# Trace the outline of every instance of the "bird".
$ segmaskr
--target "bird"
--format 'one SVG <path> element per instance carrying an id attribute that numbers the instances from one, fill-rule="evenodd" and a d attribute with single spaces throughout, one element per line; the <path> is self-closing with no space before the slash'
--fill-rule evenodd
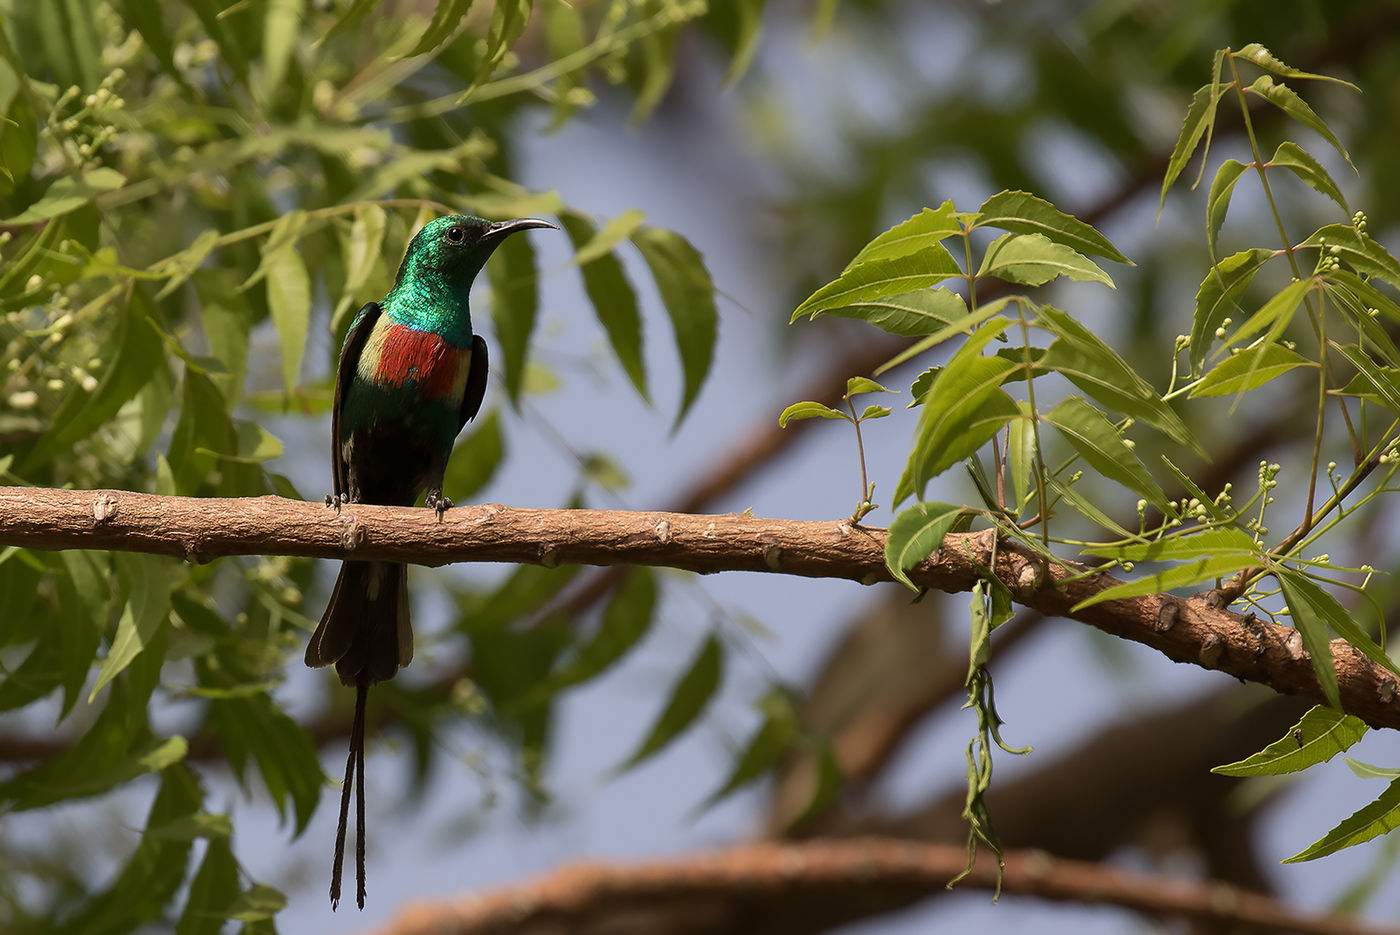
<path id="1" fill-rule="evenodd" d="M 410 241 L 392 287 L 381 302 L 368 302 L 357 312 L 342 344 L 336 371 L 332 417 L 333 494 L 327 496 L 328 507 L 359 503 L 410 506 L 425 492 L 425 505 L 441 516 L 454 505 L 443 493 L 444 475 L 457 433 L 480 410 L 487 382 L 488 346 L 474 331 L 468 301 L 471 284 L 495 249 L 513 233 L 556 225 L 534 217 L 493 222 L 469 215 L 449 215 L 428 221 Z M 314 668 L 334 665 L 341 682 L 357 689 L 330 886 L 332 911 L 338 907 L 351 785 L 355 785 L 357 809 L 357 904 L 362 911 L 365 903 L 364 736 L 366 699 L 369 686 L 390 679 L 413 658 L 406 566 L 399 562 L 343 561 L 330 600 L 305 651 L 305 664 Z"/>

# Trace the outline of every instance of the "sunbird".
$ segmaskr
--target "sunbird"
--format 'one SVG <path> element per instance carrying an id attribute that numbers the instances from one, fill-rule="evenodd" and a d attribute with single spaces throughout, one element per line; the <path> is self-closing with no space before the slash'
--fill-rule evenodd
<path id="1" fill-rule="evenodd" d="M 358 311 L 341 348 L 336 375 L 332 421 L 333 494 L 328 504 L 366 503 L 411 506 L 425 490 L 425 505 L 441 515 L 453 505 L 443 492 L 445 470 L 458 432 L 480 410 L 488 378 L 488 345 L 473 330 L 468 301 L 471 284 L 493 252 L 508 236 L 527 229 L 556 227 L 547 221 L 531 218 L 492 222 L 473 216 L 451 215 L 428 222 L 410 241 L 393 287 L 381 302 L 369 302 Z M 351 786 L 354 781 L 357 806 L 357 904 L 365 907 L 364 720 L 367 691 L 372 684 L 391 679 L 414 655 L 405 564 L 378 561 L 343 561 L 328 605 L 306 650 L 305 663 L 312 668 L 334 664 L 341 682 L 357 689 L 329 892 L 333 910 L 338 905 Z"/>

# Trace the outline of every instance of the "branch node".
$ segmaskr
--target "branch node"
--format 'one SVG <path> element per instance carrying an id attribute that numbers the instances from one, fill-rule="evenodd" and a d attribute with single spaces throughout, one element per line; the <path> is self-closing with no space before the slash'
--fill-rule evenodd
<path id="1" fill-rule="evenodd" d="M 210 561 L 210 557 L 201 553 L 197 542 L 193 540 L 186 540 L 183 544 L 184 558 L 187 563 L 194 564 L 204 564 Z"/>
<path id="2" fill-rule="evenodd" d="M 782 562 L 783 552 L 781 546 L 774 544 L 768 546 L 763 553 L 763 559 L 766 566 L 773 571 L 778 571 Z"/>
<path id="3" fill-rule="evenodd" d="M 1389 704 L 1396 698 L 1397 685 L 1396 680 L 1389 678 L 1385 678 L 1381 682 L 1378 688 L 1378 694 L 1380 701 L 1384 704 Z"/>
<path id="4" fill-rule="evenodd" d="M 119 508 L 118 498 L 110 492 L 104 492 L 95 498 L 93 502 L 93 517 L 97 524 L 102 524 L 116 515 Z"/>
<path id="5" fill-rule="evenodd" d="M 671 536 L 671 525 L 668 521 L 663 519 L 657 522 L 653 528 L 658 541 L 663 545 L 669 543 Z"/>
<path id="6" fill-rule="evenodd" d="M 367 533 L 355 516 L 350 515 L 342 531 L 341 543 L 344 550 L 348 552 L 353 551 L 367 540 Z"/>
<path id="7" fill-rule="evenodd" d="M 1171 629 L 1180 618 L 1180 607 L 1176 601 L 1168 597 L 1163 599 L 1159 606 L 1154 625 L 1154 629 L 1160 632 L 1165 632 Z"/>
<path id="8" fill-rule="evenodd" d="M 1019 595 L 1029 595 L 1039 591 L 1044 584 L 1046 576 L 1046 569 L 1042 563 L 1031 561 L 1026 561 L 1020 567 L 1017 573 L 1016 583 Z"/>
<path id="9" fill-rule="evenodd" d="M 1304 648 L 1301 634 L 1297 629 L 1293 629 L 1289 634 L 1284 647 L 1293 661 L 1303 661 L 1311 658 Z"/>
<path id="10" fill-rule="evenodd" d="M 860 579 L 860 583 L 867 586 L 874 585 L 883 579 L 881 577 L 876 571 L 872 570 L 868 572 Z"/>
<path id="11" fill-rule="evenodd" d="M 1217 633 L 1211 632 L 1202 641 L 1199 653 L 1200 664 L 1206 668 L 1216 668 L 1223 654 L 1224 647 L 1223 642 Z"/>
<path id="12" fill-rule="evenodd" d="M 710 521 L 707 525 L 702 535 L 707 539 L 713 539 L 717 538 L 716 522 Z"/>
<path id="13" fill-rule="evenodd" d="M 560 556 L 559 549 L 552 543 L 543 543 L 539 550 L 539 560 L 541 565 L 546 568 L 551 569 L 558 567 L 560 563 Z"/>

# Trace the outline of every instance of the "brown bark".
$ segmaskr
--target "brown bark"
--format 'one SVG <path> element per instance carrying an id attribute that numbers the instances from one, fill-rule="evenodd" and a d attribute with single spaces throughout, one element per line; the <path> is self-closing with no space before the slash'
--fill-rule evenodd
<path id="1" fill-rule="evenodd" d="M 962 846 L 921 844 L 878 838 L 748 845 L 701 855 L 635 864 L 597 862 L 575 864 L 538 879 L 449 904 L 411 907 L 379 932 L 383 935 L 551 935 L 626 935 L 664 931 L 673 935 L 696 935 L 720 931 L 789 935 L 826 930 L 849 921 L 900 908 L 941 892 L 964 867 L 966 856 Z M 1399 931 L 1340 915 L 1311 914 L 1225 884 L 1152 875 L 1091 863 L 1056 859 L 1039 852 L 1008 852 L 1002 892 L 1077 904 L 1108 903 L 1154 916 L 1229 922 L 1235 930 L 1351 935 Z M 990 890 L 997 884 L 995 862 L 982 858 L 958 886 Z"/>
<path id="2" fill-rule="evenodd" d="M 426 509 L 355 505 L 338 512 L 321 505 L 270 496 L 234 499 L 169 497 L 129 492 L 0 487 L 0 544 L 42 549 L 95 549 L 137 551 L 207 561 L 220 556 L 262 554 L 404 561 L 432 565 L 461 561 L 499 561 L 553 566 L 562 563 L 665 566 L 702 573 L 749 571 L 847 579 L 869 584 L 891 578 L 883 558 L 886 530 L 841 522 L 770 519 L 741 514 L 697 515 L 657 512 L 511 508 L 499 505 L 456 507 L 442 520 Z M 1030 550 L 985 531 L 948 535 L 938 553 L 907 572 L 916 585 L 956 593 L 970 590 L 983 575 L 994 575 L 1020 603 L 1052 616 L 1068 617 L 1153 648 L 1170 658 L 1266 684 L 1282 693 L 1320 700 L 1321 690 L 1297 630 L 1218 609 L 1205 600 L 1160 594 L 1104 602 L 1078 611 L 1070 608 L 1121 581 L 1105 574 L 1077 577 L 1084 569 L 1057 561 L 1048 564 Z M 1343 708 L 1375 727 L 1400 727 L 1396 678 L 1343 641 L 1331 644 Z"/>

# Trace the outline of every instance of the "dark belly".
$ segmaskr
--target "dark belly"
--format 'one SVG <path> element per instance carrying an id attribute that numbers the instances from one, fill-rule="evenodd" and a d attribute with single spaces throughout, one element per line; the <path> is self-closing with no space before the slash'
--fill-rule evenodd
<path id="1" fill-rule="evenodd" d="M 455 437 L 457 412 L 444 401 L 425 401 L 409 390 L 386 391 L 380 388 L 355 385 L 345 402 L 340 426 L 342 450 L 346 439 L 351 441 L 347 469 L 350 492 L 358 492 L 360 502 L 394 505 L 412 505 L 430 482 L 436 481 L 435 470 L 445 465 Z"/>

